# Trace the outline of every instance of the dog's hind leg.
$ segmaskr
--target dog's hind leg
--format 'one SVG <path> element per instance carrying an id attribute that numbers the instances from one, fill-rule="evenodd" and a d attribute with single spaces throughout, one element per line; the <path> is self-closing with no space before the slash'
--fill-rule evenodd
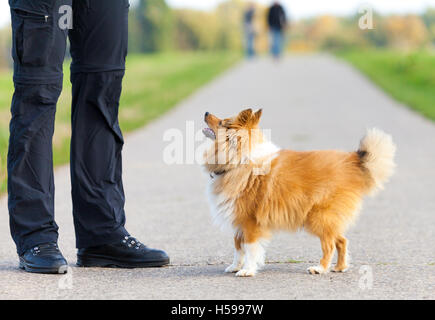
<path id="1" fill-rule="evenodd" d="M 325 211 L 320 208 L 316 208 L 309 213 L 305 222 L 304 226 L 307 231 L 319 237 L 320 239 L 323 256 L 318 266 L 312 266 L 307 269 L 308 273 L 313 274 L 322 274 L 328 272 L 336 246 L 337 234 L 340 234 L 341 226 L 341 222 L 333 211 Z"/>
<path id="2" fill-rule="evenodd" d="M 335 248 L 335 238 L 329 235 L 322 235 L 324 236 L 320 237 L 321 245 L 323 253 L 323 257 L 320 261 L 320 265 L 311 267 L 309 267 L 307 271 L 311 274 L 322 274 L 328 272 L 332 258 Z"/>
<path id="3" fill-rule="evenodd" d="M 343 272 L 347 271 L 348 267 L 347 257 L 347 241 L 346 237 L 338 236 L 335 241 L 335 245 L 337 249 L 338 254 L 337 263 L 333 270 L 335 272 Z"/>
<path id="4" fill-rule="evenodd" d="M 245 254 L 244 249 L 242 245 L 243 239 L 243 234 L 240 230 L 235 234 L 234 239 L 234 244 L 235 246 L 233 263 L 225 269 L 225 272 L 230 273 L 234 273 L 239 271 L 242 267 L 244 262 Z"/>

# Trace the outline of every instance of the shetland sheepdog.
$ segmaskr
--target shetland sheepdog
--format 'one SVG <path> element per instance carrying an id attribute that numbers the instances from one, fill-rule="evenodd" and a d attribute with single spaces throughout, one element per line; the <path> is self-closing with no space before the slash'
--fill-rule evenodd
<path id="1" fill-rule="evenodd" d="M 348 242 L 344 235 L 347 229 L 357 216 L 364 196 L 381 189 L 393 173 L 395 165 L 394 158 L 396 148 L 390 136 L 377 129 L 370 129 L 360 143 L 359 149 L 354 152 L 332 151 L 314 151 L 302 152 L 280 149 L 268 140 L 258 126 L 262 113 L 261 109 L 255 112 L 248 108 L 233 117 L 221 119 L 207 112 L 205 116 L 206 127 L 202 132 L 213 141 L 209 150 L 205 152 L 204 166 L 210 180 L 208 194 L 212 214 L 216 223 L 230 228 L 234 235 L 235 253 L 233 263 L 224 271 L 234 273 L 240 277 L 254 276 L 264 263 L 264 245 L 275 231 L 296 231 L 303 228 L 308 232 L 320 238 L 323 255 L 319 265 L 307 268 L 310 274 L 322 274 L 328 272 L 336 248 L 338 256 L 333 272 L 344 272 L 348 269 L 347 248 Z"/>

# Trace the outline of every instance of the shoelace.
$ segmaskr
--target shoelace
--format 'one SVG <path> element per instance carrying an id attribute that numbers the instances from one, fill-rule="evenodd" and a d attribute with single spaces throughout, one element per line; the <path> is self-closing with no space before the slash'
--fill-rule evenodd
<path id="1" fill-rule="evenodd" d="M 123 240 L 122 239 L 122 244 L 123 244 L 130 248 L 134 248 L 137 250 L 141 249 L 140 248 L 143 244 L 140 242 L 135 238 L 131 236 L 125 236 Z"/>
<path id="2" fill-rule="evenodd" d="M 38 255 L 41 255 L 55 253 L 59 252 L 59 249 L 56 243 L 47 243 L 49 244 L 44 244 L 38 245 L 29 250 L 31 251 L 31 252 L 34 256 Z"/>

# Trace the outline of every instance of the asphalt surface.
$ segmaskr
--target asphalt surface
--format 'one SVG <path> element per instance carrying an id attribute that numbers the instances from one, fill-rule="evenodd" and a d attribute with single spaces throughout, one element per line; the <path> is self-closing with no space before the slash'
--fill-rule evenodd
<path id="1" fill-rule="evenodd" d="M 200 90 L 157 121 L 127 136 L 124 152 L 124 182 L 126 193 L 127 229 L 144 243 L 167 251 L 171 257 L 171 266 L 158 269 L 119 270 L 75 267 L 75 244 L 71 210 L 69 168 L 65 166 L 56 170 L 56 220 L 60 227 L 60 246 L 71 266 L 68 276 L 27 274 L 17 268 L 18 261 L 10 235 L 6 199 L 0 199 L 0 299 L 435 299 L 435 124 L 394 101 L 349 65 L 325 55 L 304 56 L 290 56 L 280 63 L 265 59 L 243 62 Z M 358 220 L 348 233 L 351 267 L 345 274 L 308 275 L 306 268 L 317 263 L 322 255 L 319 240 L 304 233 L 275 235 L 268 248 L 266 267 L 255 278 L 237 278 L 231 274 L 224 274 L 224 269 L 232 260 L 232 237 L 212 225 L 205 194 L 207 179 L 198 164 L 167 164 L 162 158 L 172 141 L 164 141 L 164 137 L 181 131 L 184 162 L 191 162 L 193 134 L 203 128 L 203 113 L 208 111 L 220 116 L 230 116 L 247 106 L 263 108 L 263 127 L 272 130 L 272 140 L 281 147 L 301 150 L 328 149 L 355 150 L 367 127 L 378 127 L 391 134 L 398 147 L 397 172 L 384 191 L 374 198 L 368 198 Z"/>

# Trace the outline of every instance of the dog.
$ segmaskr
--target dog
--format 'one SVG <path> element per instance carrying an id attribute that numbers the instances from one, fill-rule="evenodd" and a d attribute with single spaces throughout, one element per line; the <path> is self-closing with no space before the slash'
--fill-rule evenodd
<path id="1" fill-rule="evenodd" d="M 264 246 L 274 231 L 288 231 L 293 232 L 303 229 L 320 238 L 323 255 L 319 265 L 306 269 L 311 274 L 322 274 L 328 272 L 335 249 L 337 249 L 338 259 L 333 271 L 338 272 L 345 272 L 348 268 L 347 248 L 348 242 L 344 235 L 346 231 L 358 215 L 363 197 L 380 190 L 392 175 L 395 167 L 394 158 L 396 149 L 391 136 L 377 129 L 370 129 L 360 143 L 359 149 L 354 152 L 332 151 L 313 151 L 301 152 L 289 150 L 282 150 L 266 139 L 259 127 L 262 110 L 247 109 L 233 117 L 221 119 L 207 112 L 205 116 L 206 127 L 202 133 L 212 140 L 210 149 L 205 152 L 203 166 L 210 177 L 210 181 L 207 192 L 213 218 L 216 223 L 233 231 L 235 251 L 233 263 L 224 271 L 240 277 L 253 277 L 264 263 Z"/>

